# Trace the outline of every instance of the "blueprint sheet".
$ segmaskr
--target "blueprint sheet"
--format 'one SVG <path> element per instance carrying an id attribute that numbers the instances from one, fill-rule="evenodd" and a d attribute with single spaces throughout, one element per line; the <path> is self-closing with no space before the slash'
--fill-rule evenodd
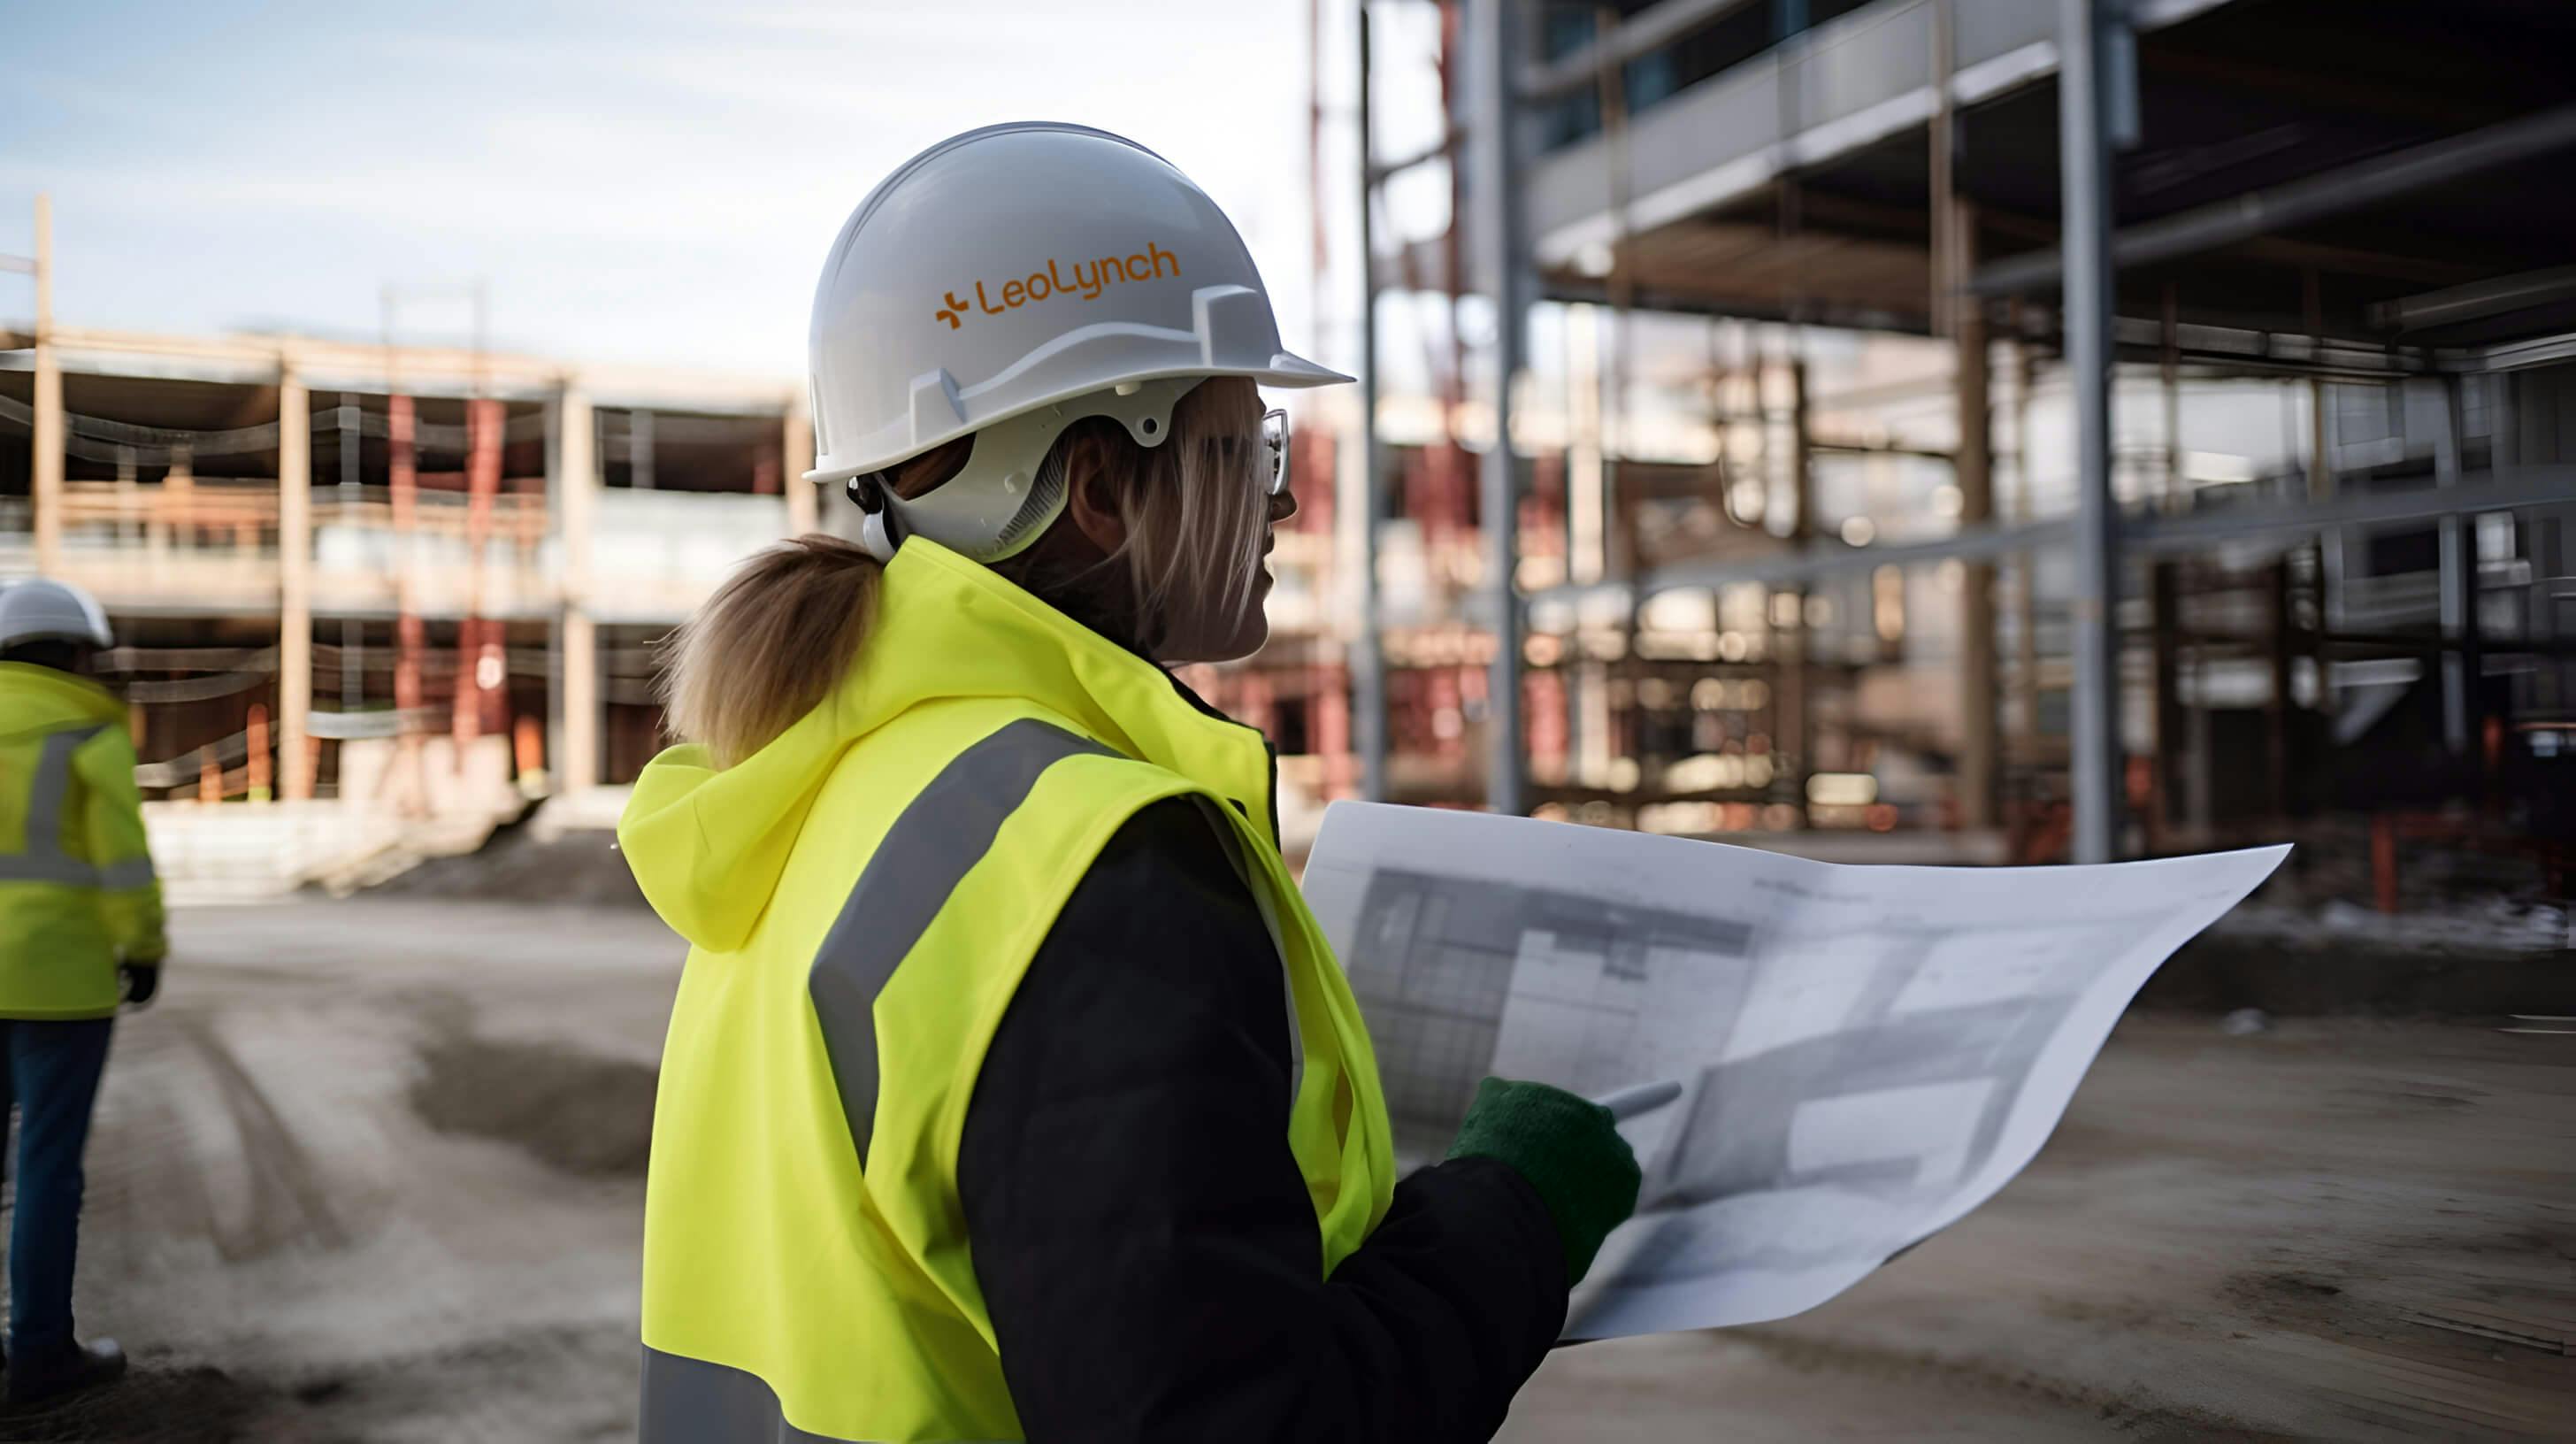
<path id="1" fill-rule="evenodd" d="M 2038 1153 L 2125 1005 L 2158 965 L 2271 874 L 2288 847 L 2103 866 L 1991 869 L 1835 865 L 1716 844 L 1490 815 L 1338 802 L 1328 812 L 1305 872 L 1304 892 L 1334 945 L 1369 1023 L 1402 1158 L 1437 1158 L 1486 1074 L 1546 1081 L 1591 1097 L 1667 1079 L 1684 1085 L 1679 1100 L 1622 1123 L 1646 1174 L 1636 1217 L 1613 1234 L 1572 1303 L 1566 1337 L 1593 1338 L 1759 1322 L 1811 1309 L 1991 1197 Z"/>

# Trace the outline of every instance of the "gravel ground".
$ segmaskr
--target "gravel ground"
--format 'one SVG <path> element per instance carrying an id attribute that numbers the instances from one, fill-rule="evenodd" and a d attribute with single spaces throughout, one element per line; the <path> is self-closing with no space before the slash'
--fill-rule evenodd
<path id="1" fill-rule="evenodd" d="M 120 1337 L 141 1367 L 137 1381 L 47 1414 L 0 1419 L 0 1439 L 540 1441 L 631 1438 L 634 1420 L 636 1265 L 652 1075 L 680 950 L 649 912 L 361 900 L 186 912 L 174 921 L 174 960 L 160 1003 L 121 1022 L 91 1146 L 78 1306 L 84 1328 Z"/>
<path id="2" fill-rule="evenodd" d="M 2576 1436 L 2576 1036 L 2505 1034 L 2486 1024 L 2313 1019 L 2231 1038 L 2206 1016 L 2138 1014 L 2123 1024 L 2046 1153 L 1995 1202 L 1819 1311 L 1769 1327 L 1588 1345 L 1558 1353 L 1521 1397 L 1507 1441 L 1649 1440 Z M 635 1276 L 651 1074 L 680 950 L 642 910 L 377 897 L 183 913 L 164 1001 L 121 1025 L 94 1141 L 79 1302 L 84 1328 L 121 1337 L 139 1362 L 132 1381 L 70 1405 L 0 1417 L 0 1440 L 554 1441 L 632 1437 Z"/>

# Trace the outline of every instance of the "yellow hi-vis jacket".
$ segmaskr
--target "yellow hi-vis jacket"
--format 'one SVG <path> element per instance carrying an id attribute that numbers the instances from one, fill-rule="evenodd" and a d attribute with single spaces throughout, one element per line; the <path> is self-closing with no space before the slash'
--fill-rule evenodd
<path id="1" fill-rule="evenodd" d="M 79 1019 L 111 1016 L 119 1005 L 118 963 L 156 963 L 166 954 L 161 898 L 148 850 L 134 774 L 136 759 L 122 704 L 101 687 L 79 676 L 32 664 L 0 662 L 0 1019 Z"/>
<path id="2" fill-rule="evenodd" d="M 956 1170 L 964 1119 L 988 1043 L 1051 923 L 1106 842 L 1142 807 L 1187 796 L 1229 821 L 1235 859 L 1278 934 L 1301 1056 L 1286 1133 L 1320 1221 L 1319 1281 L 1360 1245 L 1388 1210 L 1395 1181 L 1385 1100 L 1356 1003 L 1274 845 L 1269 751 L 1257 731 L 1199 712 L 1159 670 L 975 564 L 916 535 L 887 568 L 873 632 L 845 684 L 766 748 L 723 772 L 696 746 L 671 748 L 645 770 L 621 823 L 620 842 L 645 893 L 666 921 L 692 942 L 664 1049 L 648 1181 L 643 1280 L 644 1438 L 650 1442 L 992 1440 L 1022 1436 L 969 1254 Z"/>

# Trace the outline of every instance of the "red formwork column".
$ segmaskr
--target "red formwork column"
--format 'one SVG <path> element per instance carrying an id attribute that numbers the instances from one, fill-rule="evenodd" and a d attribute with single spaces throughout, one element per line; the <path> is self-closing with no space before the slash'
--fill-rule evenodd
<path id="1" fill-rule="evenodd" d="M 1238 703 L 1229 711 L 1236 719 L 1268 736 L 1273 734 L 1275 719 L 1273 679 L 1265 672 L 1247 669 L 1241 673 L 1235 687 Z"/>
<path id="2" fill-rule="evenodd" d="M 486 559 L 492 528 L 492 515 L 500 481 L 503 408 L 498 400 L 479 398 L 467 402 L 468 450 L 466 472 L 467 498 L 465 541 L 468 559 L 468 582 L 465 612 L 459 623 L 457 676 L 452 713 L 458 767 L 462 769 L 469 748 L 482 733 L 503 730 L 506 672 L 498 625 L 485 619 Z"/>
<path id="3" fill-rule="evenodd" d="M 1525 714 L 1528 718 L 1528 743 L 1533 774 L 1552 781 L 1562 781 L 1566 776 L 1570 737 L 1567 722 L 1566 694 L 1562 674 L 1555 671 L 1534 671 L 1524 678 Z"/>
<path id="4" fill-rule="evenodd" d="M 1431 749 L 1434 755 L 1444 760 L 1454 759 L 1464 754 L 1463 716 L 1465 701 L 1462 679 L 1466 671 L 1453 665 L 1429 669 L 1423 675 L 1430 726 L 1434 741 Z"/>
<path id="5" fill-rule="evenodd" d="M 1310 701 L 1313 748 L 1325 760 L 1326 790 L 1332 798 L 1356 796 L 1358 761 L 1352 750 L 1352 713 L 1350 687 L 1350 670 L 1346 664 L 1327 664 L 1316 669 L 1315 688 Z"/>

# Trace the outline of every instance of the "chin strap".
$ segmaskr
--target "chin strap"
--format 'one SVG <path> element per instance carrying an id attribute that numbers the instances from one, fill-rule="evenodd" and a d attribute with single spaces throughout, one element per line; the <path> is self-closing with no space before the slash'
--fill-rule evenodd
<path id="1" fill-rule="evenodd" d="M 863 513 L 859 545 L 881 565 L 893 561 L 900 539 L 892 534 L 891 499 L 885 492 L 877 474 L 867 474 L 850 478 L 846 488 L 851 500 Z"/>

